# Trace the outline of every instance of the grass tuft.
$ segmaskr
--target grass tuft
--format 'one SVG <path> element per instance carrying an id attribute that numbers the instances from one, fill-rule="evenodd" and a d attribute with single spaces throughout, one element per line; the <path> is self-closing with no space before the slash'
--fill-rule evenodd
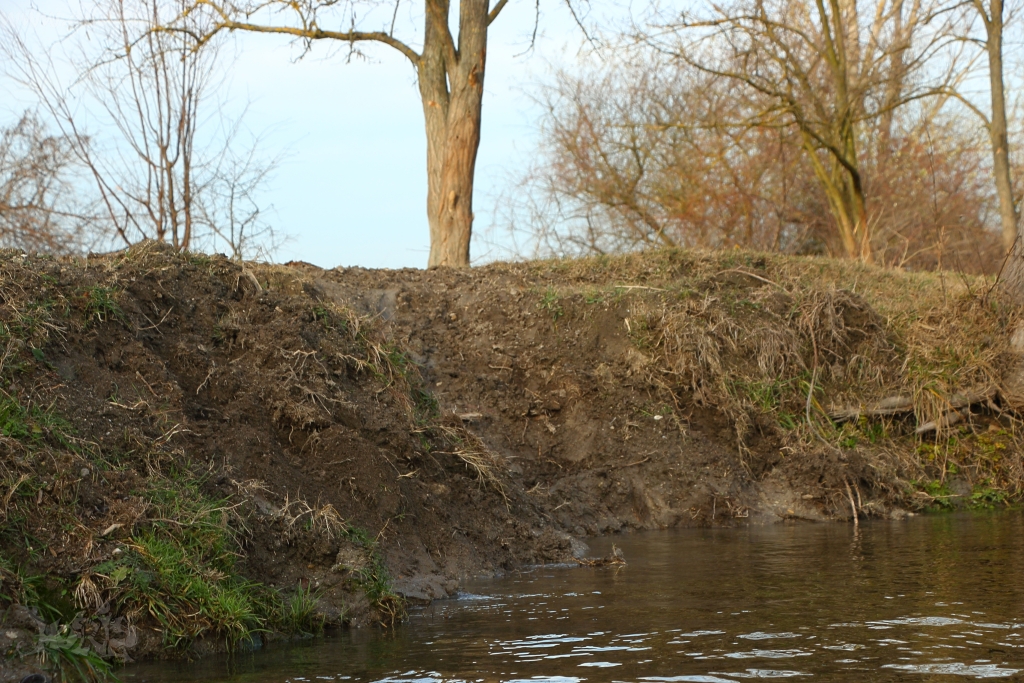
<path id="1" fill-rule="evenodd" d="M 317 604 L 319 597 L 319 593 L 309 586 L 304 587 L 300 584 L 296 586 L 290 597 L 283 599 L 274 625 L 279 630 L 285 633 L 295 635 L 318 635 L 323 632 L 325 616 L 317 611 Z"/>
<path id="2" fill-rule="evenodd" d="M 127 324 L 127 318 L 117 301 L 120 291 L 113 287 L 97 285 L 83 289 L 82 294 L 85 303 L 87 317 L 90 321 L 103 322 L 115 319 Z"/>

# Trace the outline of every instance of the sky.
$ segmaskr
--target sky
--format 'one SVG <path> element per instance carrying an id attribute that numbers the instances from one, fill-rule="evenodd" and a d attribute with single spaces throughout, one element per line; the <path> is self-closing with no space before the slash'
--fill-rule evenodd
<path id="1" fill-rule="evenodd" d="M 356 266 L 375 268 L 426 267 L 429 244 L 426 210 L 425 134 L 414 70 L 406 59 L 386 46 L 371 46 L 365 59 L 346 60 L 346 53 L 319 44 L 305 56 L 283 36 L 236 35 L 227 103 L 248 105 L 245 121 L 250 130 L 261 135 L 267 156 L 283 156 L 264 193 L 263 204 L 272 205 L 271 222 L 287 239 L 273 256 L 275 261 L 303 260 L 323 267 Z M 475 264 L 507 255 L 505 231 L 496 222 L 495 208 L 501 194 L 528 163 L 536 140 L 536 125 L 540 112 L 530 96 L 553 69 L 585 58 L 585 38 L 561 0 L 545 0 L 541 5 L 538 38 L 529 51 L 536 6 L 533 0 L 511 0 L 490 30 L 483 107 L 483 125 L 474 196 L 475 223 L 472 257 Z M 40 35 L 57 35 L 65 24 L 56 18 L 68 16 L 66 0 L 3 0 L 4 11 L 18 23 L 25 23 Z M 11 124 L 30 101 L 25 94 L 9 90 L 0 109 L 0 125 Z M 403 17 L 411 28 L 416 16 Z"/>

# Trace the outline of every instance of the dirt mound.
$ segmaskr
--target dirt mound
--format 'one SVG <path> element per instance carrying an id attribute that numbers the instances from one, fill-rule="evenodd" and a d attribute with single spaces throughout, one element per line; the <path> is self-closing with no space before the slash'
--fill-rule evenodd
<path id="1" fill-rule="evenodd" d="M 999 379 L 1000 335 L 1013 324 L 1013 310 L 930 279 L 825 262 L 736 254 L 669 252 L 591 261 L 495 265 L 469 271 L 378 271 L 242 264 L 146 244 L 122 253 L 75 262 L 7 253 L 0 258 L 3 336 L 0 489 L 0 606 L 31 604 L 53 632 L 18 638 L 8 652 L 55 657 L 76 643 L 104 657 L 136 657 L 165 648 L 232 646 L 264 630 L 286 633 L 397 617 L 403 601 L 448 596 L 466 575 L 582 556 L 587 535 L 631 529 L 880 514 L 961 499 L 994 502 L 1020 493 L 1021 460 L 1008 417 L 975 410 L 956 432 L 943 429 L 933 443 L 912 435 L 921 420 L 943 414 L 945 396 Z M 910 413 L 833 424 L 830 410 L 910 392 Z M 949 324 L 969 316 L 970 330 Z"/>

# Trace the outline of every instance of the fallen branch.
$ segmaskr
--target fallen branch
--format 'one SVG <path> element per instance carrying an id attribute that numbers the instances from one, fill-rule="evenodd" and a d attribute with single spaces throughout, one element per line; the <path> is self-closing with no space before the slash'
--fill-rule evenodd
<path id="1" fill-rule="evenodd" d="M 862 406 L 850 407 L 829 413 L 829 417 L 836 422 L 854 421 L 862 417 L 875 417 L 890 416 L 913 411 L 914 403 L 912 397 L 892 396 L 881 400 L 871 406 Z"/>
<path id="2" fill-rule="evenodd" d="M 937 420 L 933 420 L 919 426 L 915 431 L 915 435 L 921 435 L 933 431 L 939 431 L 955 424 L 959 422 L 963 416 L 959 411 L 951 410 L 940 416 Z"/>
<path id="3" fill-rule="evenodd" d="M 851 407 L 831 412 L 828 416 L 836 422 L 841 422 L 857 420 L 863 417 L 883 417 L 914 412 L 914 401 L 912 397 L 902 396 L 892 396 L 881 400 L 872 405 Z M 943 417 L 919 427 L 917 433 L 922 433 L 934 430 L 939 423 L 950 414 L 973 405 L 983 403 L 990 407 L 994 406 L 993 399 L 998 395 L 998 390 L 994 385 L 978 391 L 972 392 L 955 394 L 946 401 L 947 413 Z"/>

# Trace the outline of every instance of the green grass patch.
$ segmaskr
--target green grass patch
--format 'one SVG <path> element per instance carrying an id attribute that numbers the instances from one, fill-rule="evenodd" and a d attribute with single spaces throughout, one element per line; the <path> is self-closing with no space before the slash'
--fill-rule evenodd
<path id="1" fill-rule="evenodd" d="M 197 638 L 210 635 L 223 638 L 230 648 L 266 629 L 267 622 L 275 613 L 276 605 L 258 585 L 239 576 L 235 568 L 239 544 L 230 518 L 233 508 L 229 501 L 211 498 L 201 491 L 202 479 L 180 469 L 170 477 L 152 481 L 144 494 L 151 503 L 149 524 L 133 535 L 123 556 L 95 567 L 94 572 L 103 578 L 113 599 L 122 611 L 131 614 L 149 614 L 163 627 L 166 646 L 174 648 L 186 646 Z"/>
<path id="2" fill-rule="evenodd" d="M 412 390 L 417 416 L 417 422 L 424 424 L 437 419 L 441 416 L 440 406 L 439 402 L 432 392 L 422 388 L 416 388 Z"/>
<path id="3" fill-rule="evenodd" d="M 31 444 L 39 444 L 48 436 L 52 437 L 57 443 L 66 448 L 71 448 L 70 435 L 72 429 L 69 423 L 54 413 L 52 409 L 35 406 L 24 406 L 13 396 L 0 392 L 0 433 L 7 437 Z"/>
<path id="4" fill-rule="evenodd" d="M 560 302 L 560 298 L 556 290 L 552 288 L 548 288 L 542 295 L 537 305 L 537 308 L 544 311 L 550 316 L 555 323 L 564 315 L 564 310 Z"/>
<path id="5" fill-rule="evenodd" d="M 324 616 L 316 611 L 317 602 L 319 598 L 319 593 L 309 586 L 303 587 L 298 584 L 290 596 L 281 600 L 277 618 L 273 621 L 275 628 L 282 632 L 295 635 L 318 635 L 323 632 L 324 624 Z"/>
<path id="6" fill-rule="evenodd" d="M 117 300 L 121 292 L 116 288 L 97 285 L 83 289 L 81 294 L 84 302 L 87 317 L 90 322 L 104 322 L 114 319 L 127 324 L 127 319 Z"/>
<path id="7" fill-rule="evenodd" d="M 349 327 L 349 321 L 338 315 L 330 308 L 319 303 L 312 308 L 311 313 L 313 321 L 321 324 L 324 330 L 340 334 L 348 333 Z"/>

